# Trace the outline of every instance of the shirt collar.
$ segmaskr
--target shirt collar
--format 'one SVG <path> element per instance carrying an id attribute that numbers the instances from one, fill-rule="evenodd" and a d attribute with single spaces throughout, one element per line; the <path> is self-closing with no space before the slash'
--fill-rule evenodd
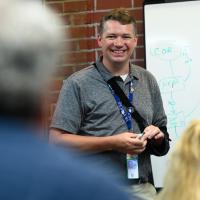
<path id="1" fill-rule="evenodd" d="M 139 80 L 140 74 L 137 68 L 134 64 L 130 64 L 130 77 L 135 78 L 133 79 Z"/>
<path id="2" fill-rule="evenodd" d="M 102 77 L 106 82 L 112 78 L 113 78 L 113 76 L 107 69 L 102 62 L 103 57 L 101 57 L 103 56 L 99 57 L 95 64 L 96 64 L 97 69 L 99 73 L 100 73 Z"/>
<path id="3" fill-rule="evenodd" d="M 103 57 L 101 55 L 96 62 L 95 64 L 96 64 L 97 69 L 103 78 L 106 82 L 112 78 L 114 77 L 107 69 L 103 64 L 102 61 Z M 128 82 L 132 80 L 133 79 L 134 79 L 138 80 L 139 78 L 139 73 L 136 67 L 134 66 L 136 65 L 130 64 L 130 71 L 129 75 L 126 80 L 126 82 Z"/>

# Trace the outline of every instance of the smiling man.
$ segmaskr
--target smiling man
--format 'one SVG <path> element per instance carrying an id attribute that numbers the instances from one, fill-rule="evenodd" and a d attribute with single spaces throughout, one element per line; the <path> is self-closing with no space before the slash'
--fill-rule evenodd
<path id="1" fill-rule="evenodd" d="M 93 163 L 93 167 L 100 166 L 110 174 L 116 177 L 116 181 L 125 184 L 125 188 L 141 198 L 142 199 L 153 199 L 156 193 L 153 184 L 150 158 L 150 154 L 161 156 L 166 154 L 169 149 L 169 142 L 167 128 L 166 129 L 167 119 L 164 110 L 159 88 L 154 76 L 146 70 L 130 63 L 130 59 L 137 44 L 136 25 L 135 21 L 126 9 L 121 8 L 112 11 L 103 17 L 100 22 L 98 39 L 98 43 L 102 50 L 102 56 L 92 65 L 74 74 L 65 80 L 63 84 L 52 121 L 50 132 L 50 141 L 58 145 L 65 146 L 71 146 L 85 152 L 94 158 Z M 124 94 L 125 98 L 121 98 Z"/>
<path id="2" fill-rule="evenodd" d="M 103 58 L 102 62 L 110 72 L 116 75 L 128 74 L 129 70 L 129 60 L 137 44 L 137 39 L 135 31 L 133 24 L 124 24 L 126 25 L 121 24 L 121 22 L 114 20 L 109 20 L 105 22 L 104 21 L 104 25 L 103 30 L 100 30 L 100 34 L 98 38 L 98 43 L 101 48 L 102 48 Z"/>

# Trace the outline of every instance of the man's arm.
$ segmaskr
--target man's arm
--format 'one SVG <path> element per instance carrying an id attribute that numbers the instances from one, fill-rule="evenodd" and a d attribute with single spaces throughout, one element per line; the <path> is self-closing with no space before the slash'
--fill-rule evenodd
<path id="1" fill-rule="evenodd" d="M 146 146 L 146 139 L 145 141 L 140 139 L 137 134 L 126 132 L 123 133 L 110 136 L 99 137 L 91 136 L 83 136 L 70 133 L 67 132 L 59 129 L 51 128 L 50 130 L 49 137 L 50 143 L 53 143 L 60 146 L 65 146 L 69 147 L 70 146 L 78 149 L 82 151 L 99 152 L 111 150 L 113 150 L 125 153 L 138 154 L 144 151 Z"/>
<path id="2" fill-rule="evenodd" d="M 49 138 L 50 142 L 61 146 L 71 146 L 83 151 L 90 151 L 94 152 L 112 150 L 113 148 L 113 144 L 114 142 L 112 136 L 103 137 L 99 137 L 83 136 L 70 133 L 67 132 L 62 130 L 52 128 L 50 129 Z"/>

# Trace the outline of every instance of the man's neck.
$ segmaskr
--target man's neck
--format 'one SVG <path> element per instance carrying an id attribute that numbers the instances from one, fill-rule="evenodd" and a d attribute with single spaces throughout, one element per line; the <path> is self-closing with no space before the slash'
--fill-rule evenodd
<path id="1" fill-rule="evenodd" d="M 129 73 L 129 62 L 127 63 L 114 63 L 112 64 L 105 62 L 103 59 L 103 63 L 105 67 L 112 75 L 117 76 L 124 75 Z"/>

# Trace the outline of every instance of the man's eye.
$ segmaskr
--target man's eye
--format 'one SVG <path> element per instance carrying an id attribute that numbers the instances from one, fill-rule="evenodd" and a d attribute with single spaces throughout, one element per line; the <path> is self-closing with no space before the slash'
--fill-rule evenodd
<path id="1" fill-rule="evenodd" d="M 131 39 L 133 37 L 129 36 L 123 36 L 124 39 Z"/>
<path id="2" fill-rule="evenodd" d="M 109 35 L 108 37 L 107 35 L 107 38 L 112 39 L 117 38 L 113 35 Z"/>

